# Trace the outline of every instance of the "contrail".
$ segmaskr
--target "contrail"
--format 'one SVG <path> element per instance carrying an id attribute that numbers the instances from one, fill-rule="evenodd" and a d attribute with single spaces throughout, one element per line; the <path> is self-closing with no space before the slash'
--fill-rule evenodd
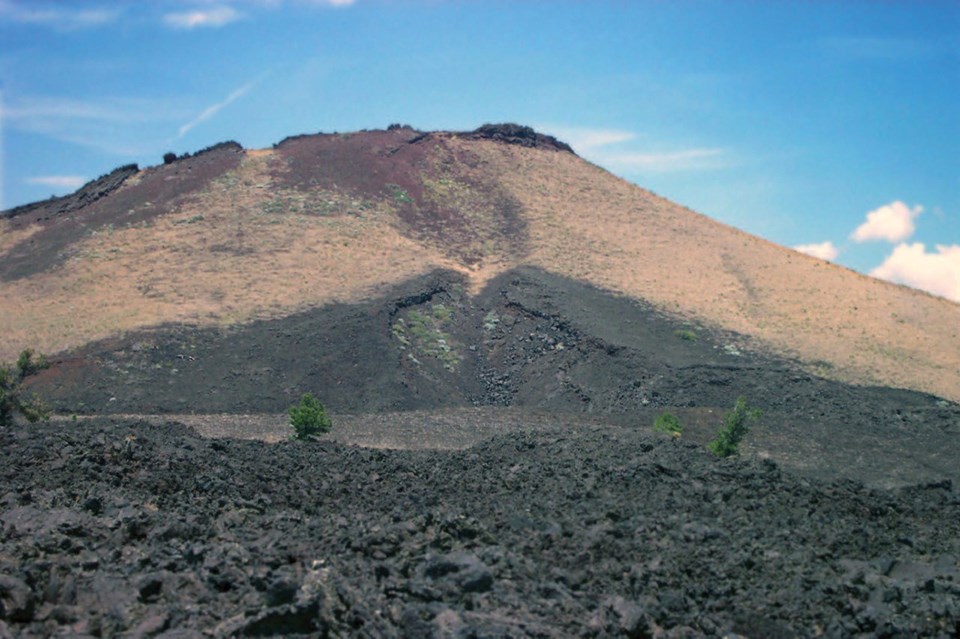
<path id="1" fill-rule="evenodd" d="M 180 127 L 178 137 L 182 138 L 185 134 L 198 125 L 211 118 L 224 108 L 247 93 L 259 80 L 255 80 L 244 85 L 230 94 L 222 101 L 212 105 L 206 109 L 194 119 Z"/>

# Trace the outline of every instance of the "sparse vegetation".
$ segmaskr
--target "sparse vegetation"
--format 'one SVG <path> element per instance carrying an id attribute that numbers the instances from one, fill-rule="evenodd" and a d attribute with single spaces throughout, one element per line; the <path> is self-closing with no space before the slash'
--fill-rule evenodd
<path id="1" fill-rule="evenodd" d="M 437 303 L 430 306 L 430 313 L 425 313 L 413 308 L 406 314 L 406 318 L 397 318 L 391 326 L 391 333 L 400 344 L 400 350 L 414 349 L 420 353 L 436 359 L 449 371 L 455 371 L 459 365 L 462 358 L 457 351 L 451 337 L 443 329 L 453 319 L 453 313 L 445 304 Z M 419 365 L 419 360 L 414 353 L 407 353 L 408 358 Z"/>
<path id="2" fill-rule="evenodd" d="M 758 419 L 762 416 L 762 412 L 758 409 L 747 404 L 746 398 L 739 396 L 733 408 L 723 416 L 723 425 L 714 440 L 708 444 L 709 450 L 719 457 L 727 457 L 738 454 L 740 444 L 749 430 L 749 423 Z"/>
<path id="3" fill-rule="evenodd" d="M 308 440 L 322 433 L 329 432 L 332 426 L 331 420 L 327 414 L 324 405 L 311 393 L 305 393 L 298 404 L 291 406 L 288 410 L 291 425 L 294 430 L 293 439 Z"/>
<path id="4" fill-rule="evenodd" d="M 198 214 L 184 219 L 174 221 L 173 224 L 177 225 L 186 224 L 194 224 L 200 222 L 204 220 L 204 215 Z"/>
<path id="5" fill-rule="evenodd" d="M 451 319 L 452 315 L 450 310 L 446 306 L 442 304 L 433 304 L 432 309 L 433 317 L 437 320 L 443 323 L 447 322 Z"/>
<path id="6" fill-rule="evenodd" d="M 0 365 L 0 426 L 7 426 L 13 424 L 14 419 L 17 414 L 21 415 L 28 421 L 32 423 L 49 418 L 50 411 L 39 397 L 34 395 L 29 398 L 24 397 L 21 386 L 23 380 L 27 377 L 50 365 L 42 355 L 38 355 L 31 349 L 25 349 L 20 355 L 14 368 L 8 365 Z"/>
<path id="7" fill-rule="evenodd" d="M 678 418 L 667 411 L 656 418 L 654 425 L 654 430 L 658 432 L 666 433 L 678 438 L 681 436 L 683 428 Z"/>
<path id="8" fill-rule="evenodd" d="M 396 202 L 403 204 L 410 203 L 414 201 L 407 191 L 397 184 L 389 183 L 385 185 L 387 189 L 391 194 Z"/>
<path id="9" fill-rule="evenodd" d="M 48 368 L 50 364 L 42 354 L 38 354 L 32 349 L 27 348 L 21 351 L 16 364 L 17 372 L 19 376 L 20 380 L 41 370 Z"/>
<path id="10" fill-rule="evenodd" d="M 403 318 L 399 318 L 391 327 L 392 335 L 401 343 L 400 349 L 403 350 L 411 344 L 405 333 L 406 323 Z"/>
<path id="11" fill-rule="evenodd" d="M 683 340 L 688 341 L 697 341 L 699 338 L 698 334 L 692 330 L 688 329 L 679 329 L 674 332 L 675 336 Z"/>
<path id="12" fill-rule="evenodd" d="M 484 330 L 489 331 L 496 329 L 500 322 L 500 317 L 493 309 L 486 314 L 484 318 L 484 325 L 483 323 Z"/>

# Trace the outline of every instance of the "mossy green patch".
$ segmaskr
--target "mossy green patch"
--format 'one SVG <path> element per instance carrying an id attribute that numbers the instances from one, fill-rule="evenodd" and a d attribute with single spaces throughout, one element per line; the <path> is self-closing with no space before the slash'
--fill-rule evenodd
<path id="1" fill-rule="evenodd" d="M 453 312 L 445 305 L 439 303 L 431 305 L 429 313 L 414 309 L 407 311 L 404 317 L 398 317 L 391 326 L 391 333 L 398 343 L 400 350 L 412 349 L 419 357 L 415 357 L 412 352 L 407 354 L 410 360 L 419 364 L 423 358 L 432 358 L 438 360 L 444 368 L 452 372 L 456 370 L 462 360 L 457 344 L 444 328 L 453 321 Z"/>

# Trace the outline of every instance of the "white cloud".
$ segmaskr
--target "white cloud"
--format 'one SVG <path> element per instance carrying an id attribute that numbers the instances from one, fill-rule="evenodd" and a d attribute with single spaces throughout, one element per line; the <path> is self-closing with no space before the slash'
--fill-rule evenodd
<path id="1" fill-rule="evenodd" d="M 30 184 L 47 186 L 58 189 L 69 189 L 74 190 L 82 186 L 88 181 L 84 176 L 60 175 L 58 176 L 41 176 L 26 178 L 25 181 Z"/>
<path id="2" fill-rule="evenodd" d="M 871 276 L 911 286 L 960 303 L 960 245 L 936 245 L 937 253 L 927 253 L 924 244 L 918 242 L 911 244 L 902 243 L 896 246 L 892 254 L 888 256 L 882 264 L 870 272 Z"/>
<path id="3" fill-rule="evenodd" d="M 321 6 L 342 7 L 353 5 L 356 0 L 293 0 L 301 4 Z M 282 0 L 269 0 L 277 4 L 282 3 Z"/>
<path id="4" fill-rule="evenodd" d="M 827 261 L 832 261 L 838 256 L 839 251 L 830 240 L 822 243 L 798 245 L 793 247 L 796 251 Z"/>
<path id="5" fill-rule="evenodd" d="M 164 23 L 173 28 L 190 30 L 203 27 L 218 28 L 240 19 L 242 15 L 230 6 L 218 6 L 207 9 L 199 9 L 177 13 L 171 13 L 164 15 Z"/>
<path id="6" fill-rule="evenodd" d="M 182 137 L 192 129 L 216 115 L 221 110 L 246 94 L 254 87 L 257 81 L 251 81 L 231 93 L 223 100 L 208 107 L 193 119 L 179 128 L 178 137 Z"/>
<path id="7" fill-rule="evenodd" d="M 916 206 L 911 209 L 901 201 L 895 201 L 867 213 L 865 222 L 858 227 L 849 237 L 856 242 L 863 242 L 873 240 L 885 240 L 892 243 L 899 242 L 908 238 L 912 235 L 915 229 L 913 221 L 923 210 L 923 206 Z"/>
<path id="8" fill-rule="evenodd" d="M 285 5 L 300 5 L 326 7 L 345 7 L 355 4 L 356 0 L 230 0 L 229 5 L 242 5 L 258 7 L 275 8 L 281 7 Z M 225 0 L 180 0 L 182 2 L 194 5 L 222 5 Z"/>
<path id="9" fill-rule="evenodd" d="M 578 153 L 583 154 L 596 149 L 633 140 L 636 136 L 633 132 L 615 129 L 550 127 L 546 126 L 541 129 L 571 145 Z"/>
<path id="10" fill-rule="evenodd" d="M 656 151 L 632 150 L 627 143 L 634 142 L 638 136 L 634 132 L 618 129 L 570 127 L 558 127 L 543 125 L 537 129 L 550 134 L 568 143 L 577 153 L 594 162 L 609 169 L 628 173 L 637 171 L 654 172 L 666 172 L 717 168 L 724 165 L 725 150 L 718 148 L 692 148 L 676 150 Z"/>
<path id="11" fill-rule="evenodd" d="M 60 30 L 72 30 L 100 26 L 114 21 L 120 16 L 120 11 L 116 9 L 95 8 L 78 10 L 65 8 L 61 5 L 34 1 L 28 5 L 10 0 L 0 0 L 0 20 L 6 20 L 23 24 L 29 24 L 49 27 Z"/>

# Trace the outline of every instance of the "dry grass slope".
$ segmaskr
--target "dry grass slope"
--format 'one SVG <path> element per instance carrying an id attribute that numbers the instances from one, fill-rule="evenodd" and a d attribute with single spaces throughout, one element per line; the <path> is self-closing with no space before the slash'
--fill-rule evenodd
<path id="1" fill-rule="evenodd" d="M 526 263 L 651 302 L 672 314 L 743 333 L 756 346 L 801 359 L 812 371 L 845 381 L 912 388 L 960 401 L 960 305 L 856 274 L 727 227 L 626 182 L 566 152 L 436 134 L 418 136 L 402 131 L 299 138 L 270 150 L 244 152 L 238 163 L 149 217 L 138 217 L 136 223 L 99 225 L 78 236 L 51 267 L 24 277 L 0 279 L 0 325 L 4 326 L 0 358 L 10 359 L 25 345 L 53 352 L 128 330 L 166 322 L 227 325 L 265 317 L 279 317 L 307 307 L 364 299 L 387 286 L 439 267 L 467 273 L 475 291 L 507 269 Z M 40 244 L 60 222 L 0 219 L 0 261 Z M 148 179 L 161 180 L 162 166 L 132 178 L 106 200 L 135 202 Z"/>
<path id="2" fill-rule="evenodd" d="M 216 179 L 187 203 L 142 225 L 100 231 L 83 238 L 71 247 L 71 257 L 60 267 L 25 278 L 0 283 L 0 296 L 18 302 L 0 307 L 0 322 L 7 328 L 0 357 L 11 358 L 23 344 L 30 344 L 50 353 L 120 332 L 160 323 L 231 324 L 261 317 L 281 316 L 305 307 L 361 298 L 397 276 L 422 272 L 445 260 L 397 232 L 389 206 L 318 188 L 307 194 L 273 186 L 268 169 L 274 158 L 273 152 L 249 154 L 238 168 Z M 1 227 L 3 252 L 22 238 L 40 232 L 39 225 L 9 234 Z"/>
<path id="3" fill-rule="evenodd" d="M 801 359 L 815 372 L 846 381 L 865 384 L 882 384 L 921 390 L 960 401 L 960 305 L 912 289 L 883 282 L 801 254 L 721 224 L 668 201 L 568 155 L 484 145 L 482 151 L 510 190 L 522 201 L 533 235 L 530 263 L 631 296 L 644 298 L 668 311 L 746 334 L 777 352 Z"/>

